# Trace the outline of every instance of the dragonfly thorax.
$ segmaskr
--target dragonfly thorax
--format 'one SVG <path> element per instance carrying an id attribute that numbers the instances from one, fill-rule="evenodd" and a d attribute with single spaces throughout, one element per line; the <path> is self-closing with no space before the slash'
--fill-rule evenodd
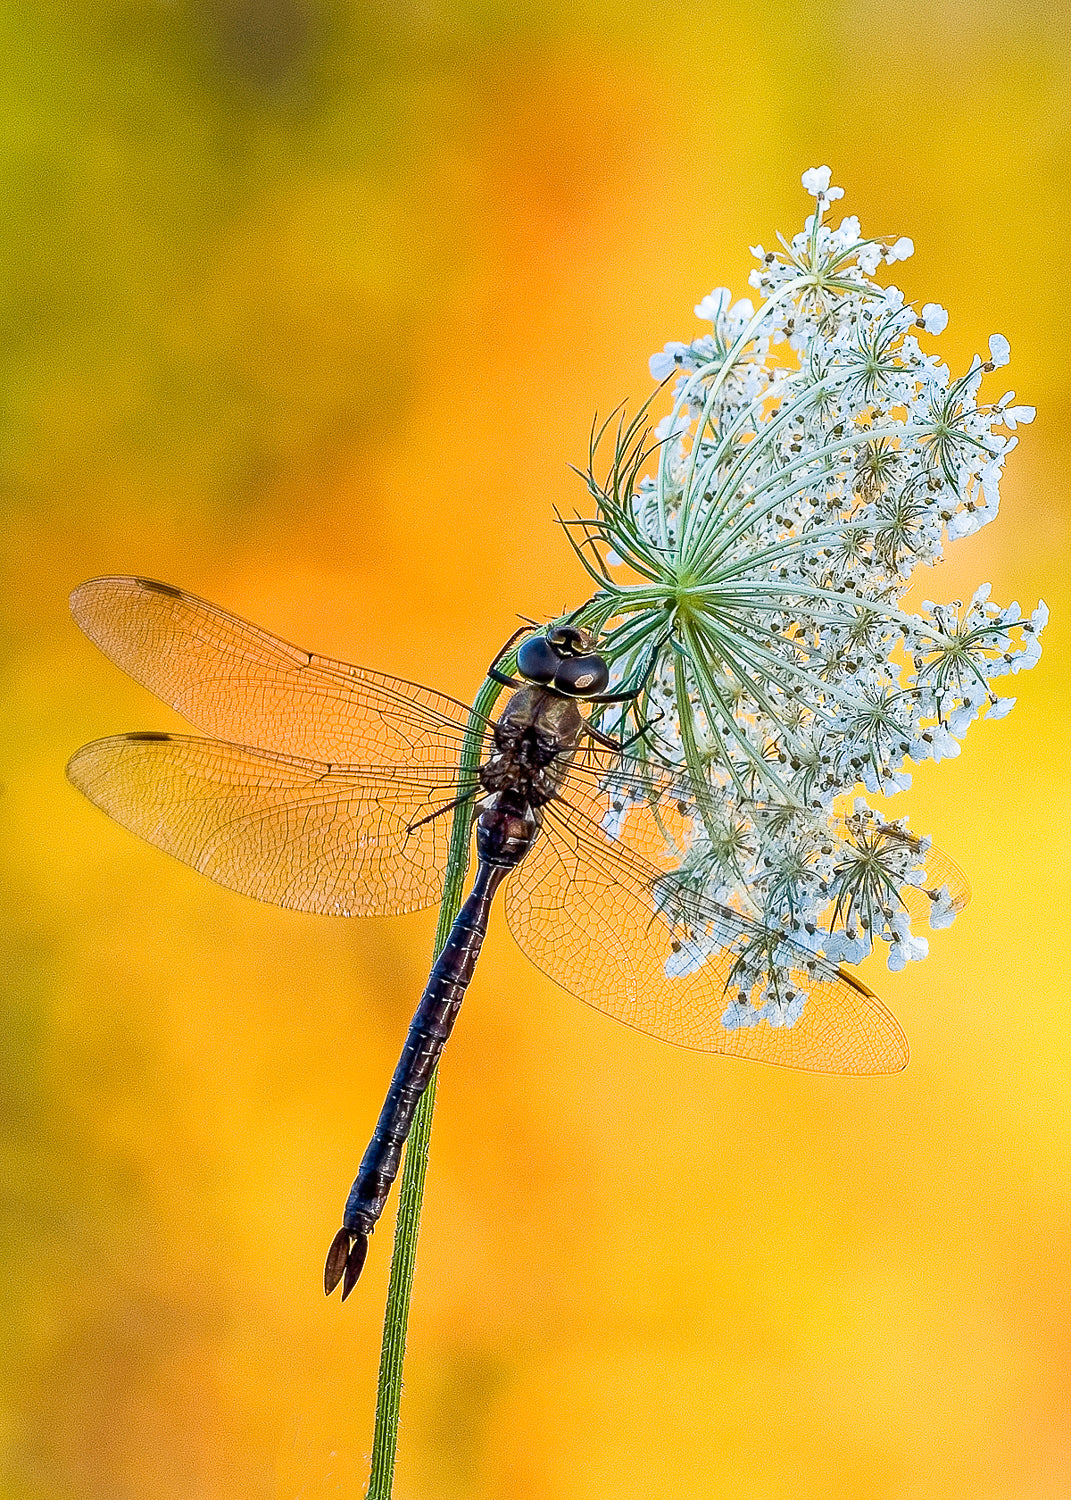
<path id="1" fill-rule="evenodd" d="M 512 790 L 535 805 L 546 802 L 556 791 L 579 741 L 585 722 L 574 701 L 535 686 L 526 686 L 513 694 L 493 731 L 494 750 L 480 771 L 482 783 L 488 791 Z"/>

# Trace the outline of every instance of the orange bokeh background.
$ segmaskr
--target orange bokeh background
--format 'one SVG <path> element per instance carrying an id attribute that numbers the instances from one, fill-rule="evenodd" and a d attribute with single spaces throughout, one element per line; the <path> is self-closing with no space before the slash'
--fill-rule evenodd
<path id="1" fill-rule="evenodd" d="M 517 613 L 548 615 L 587 593 L 551 512 L 578 504 L 591 413 L 648 394 L 647 355 L 697 330 L 691 306 L 718 283 L 745 294 L 750 245 L 802 224 L 801 170 L 828 161 L 868 232 L 912 235 L 917 255 L 895 273 L 909 297 L 951 310 L 941 347 L 956 370 L 997 330 L 1012 341 L 1010 383 L 1040 414 L 1009 463 L 1001 516 L 920 581 L 919 597 L 960 597 L 986 579 L 999 600 L 1053 608 L 1042 664 L 1009 686 L 1021 700 L 1009 720 L 975 727 L 959 760 L 922 771 L 899 805 L 969 871 L 974 905 L 903 975 L 865 969 L 913 1041 L 908 1072 L 878 1081 L 814 1077 L 680 1052 L 619 1027 L 557 990 L 519 954 L 498 915 L 444 1065 L 416 1287 L 396 1493 L 400 1500 L 835 1500 L 1064 1500 L 1071 1491 L 1071 1018 L 1067 954 L 1069 396 L 1062 231 L 1071 185 L 1071 46 L 1061 9 L 985 1 L 679 6 L 660 0 L 361 4 L 327 0 L 44 0 L 2 18 L 5 583 L 4 899 L 2 1500 L 323 1500 L 360 1495 L 365 1480 L 392 1214 L 346 1309 L 320 1292 L 321 1262 L 427 970 L 435 914 L 370 922 L 301 918 L 227 894 L 112 826 L 63 782 L 69 751 L 103 733 L 180 725 L 82 639 L 65 612 L 69 587 L 96 573 L 134 572 L 178 584 L 304 645 L 470 696 Z"/>

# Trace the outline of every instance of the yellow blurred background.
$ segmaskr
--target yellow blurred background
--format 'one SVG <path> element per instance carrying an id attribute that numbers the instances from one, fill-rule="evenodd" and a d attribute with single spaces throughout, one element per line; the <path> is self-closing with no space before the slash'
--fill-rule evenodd
<path id="1" fill-rule="evenodd" d="M 41 0 L 0 10 L 6 691 L 0 815 L 4 839 L 2 1500 L 325 1500 L 362 1493 L 394 1211 L 346 1308 L 322 1298 L 321 1263 L 427 971 L 435 914 L 360 923 L 294 916 L 228 894 L 112 826 L 63 782 L 68 752 L 106 732 L 181 726 L 83 640 L 65 612 L 68 589 L 93 574 L 135 572 L 186 587 L 303 645 L 470 696 L 518 612 L 542 616 L 587 595 L 551 511 L 577 504 L 591 414 L 648 393 L 647 355 L 698 330 L 691 306 L 718 283 L 745 295 L 750 245 L 803 224 L 802 170 L 827 161 L 868 233 L 912 235 L 917 255 L 894 273 L 909 297 L 951 310 L 940 346 L 956 370 L 997 330 L 1012 341 L 1010 383 L 1040 414 L 1009 463 L 1001 517 L 919 582 L 918 596 L 960 597 L 984 579 L 1000 601 L 1046 598 L 1054 612 L 1041 665 L 1009 686 L 1021 701 L 1008 721 L 975 727 L 959 760 L 922 772 L 899 806 L 969 871 L 975 902 L 907 973 L 865 970 L 910 1034 L 908 1072 L 877 1081 L 814 1077 L 677 1051 L 617 1026 L 556 989 L 520 955 L 498 914 L 444 1065 L 416 1287 L 396 1493 L 401 1500 L 1064 1500 L 1071 1492 L 1071 1018 L 1068 952 L 1068 283 L 1063 237 L 1071 216 L 1071 45 L 1066 8 L 1018 0 L 788 0 L 714 7 L 661 0 Z"/>

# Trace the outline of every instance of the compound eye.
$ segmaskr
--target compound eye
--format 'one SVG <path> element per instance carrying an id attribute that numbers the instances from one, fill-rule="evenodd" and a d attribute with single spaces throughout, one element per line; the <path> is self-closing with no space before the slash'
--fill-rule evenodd
<path id="1" fill-rule="evenodd" d="M 606 663 L 600 656 L 592 654 L 564 659 L 558 667 L 553 680 L 553 686 L 561 692 L 576 696 L 588 696 L 600 694 L 608 686 L 609 674 Z"/>
<path id="2" fill-rule="evenodd" d="M 529 681 L 539 684 L 550 684 L 561 664 L 561 659 L 552 647 L 546 636 L 538 635 L 529 638 L 522 643 L 517 655 L 517 668 L 521 675 Z"/>

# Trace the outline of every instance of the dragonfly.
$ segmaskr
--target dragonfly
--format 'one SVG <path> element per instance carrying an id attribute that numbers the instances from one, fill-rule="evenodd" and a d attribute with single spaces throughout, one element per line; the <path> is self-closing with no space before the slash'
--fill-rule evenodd
<path id="1" fill-rule="evenodd" d="M 534 964 L 567 991 L 631 1027 L 680 1046 L 819 1072 L 882 1075 L 906 1066 L 908 1046 L 897 1020 L 858 978 L 800 943 L 674 878 L 674 838 L 698 815 L 697 792 L 680 770 L 629 750 L 651 727 L 617 740 L 592 723 L 591 711 L 638 700 L 655 661 L 632 687 L 608 693 L 609 669 L 590 632 L 571 622 L 528 634 L 515 653 L 517 676 L 500 670 L 514 635 L 487 672 L 510 696 L 498 717 L 477 717 L 465 703 L 403 679 L 310 653 L 170 585 L 131 576 L 85 582 L 70 596 L 74 620 L 107 656 L 208 737 L 142 732 L 102 738 L 75 751 L 66 770 L 73 786 L 130 831 L 231 890 L 292 910 L 338 916 L 395 915 L 441 902 L 455 806 L 471 802 L 475 813 L 476 876 L 433 967 L 327 1257 L 323 1285 L 348 1297 L 362 1271 L 370 1237 L 389 1197 L 419 1100 L 432 1077 L 472 976 L 499 887 L 511 933 Z M 725 1025 L 727 1000 L 744 950 L 769 952 L 807 1003 L 793 1026 Z M 924 851 L 925 886 L 945 886 L 958 910 L 969 894 L 956 866 L 934 850 Z"/>

